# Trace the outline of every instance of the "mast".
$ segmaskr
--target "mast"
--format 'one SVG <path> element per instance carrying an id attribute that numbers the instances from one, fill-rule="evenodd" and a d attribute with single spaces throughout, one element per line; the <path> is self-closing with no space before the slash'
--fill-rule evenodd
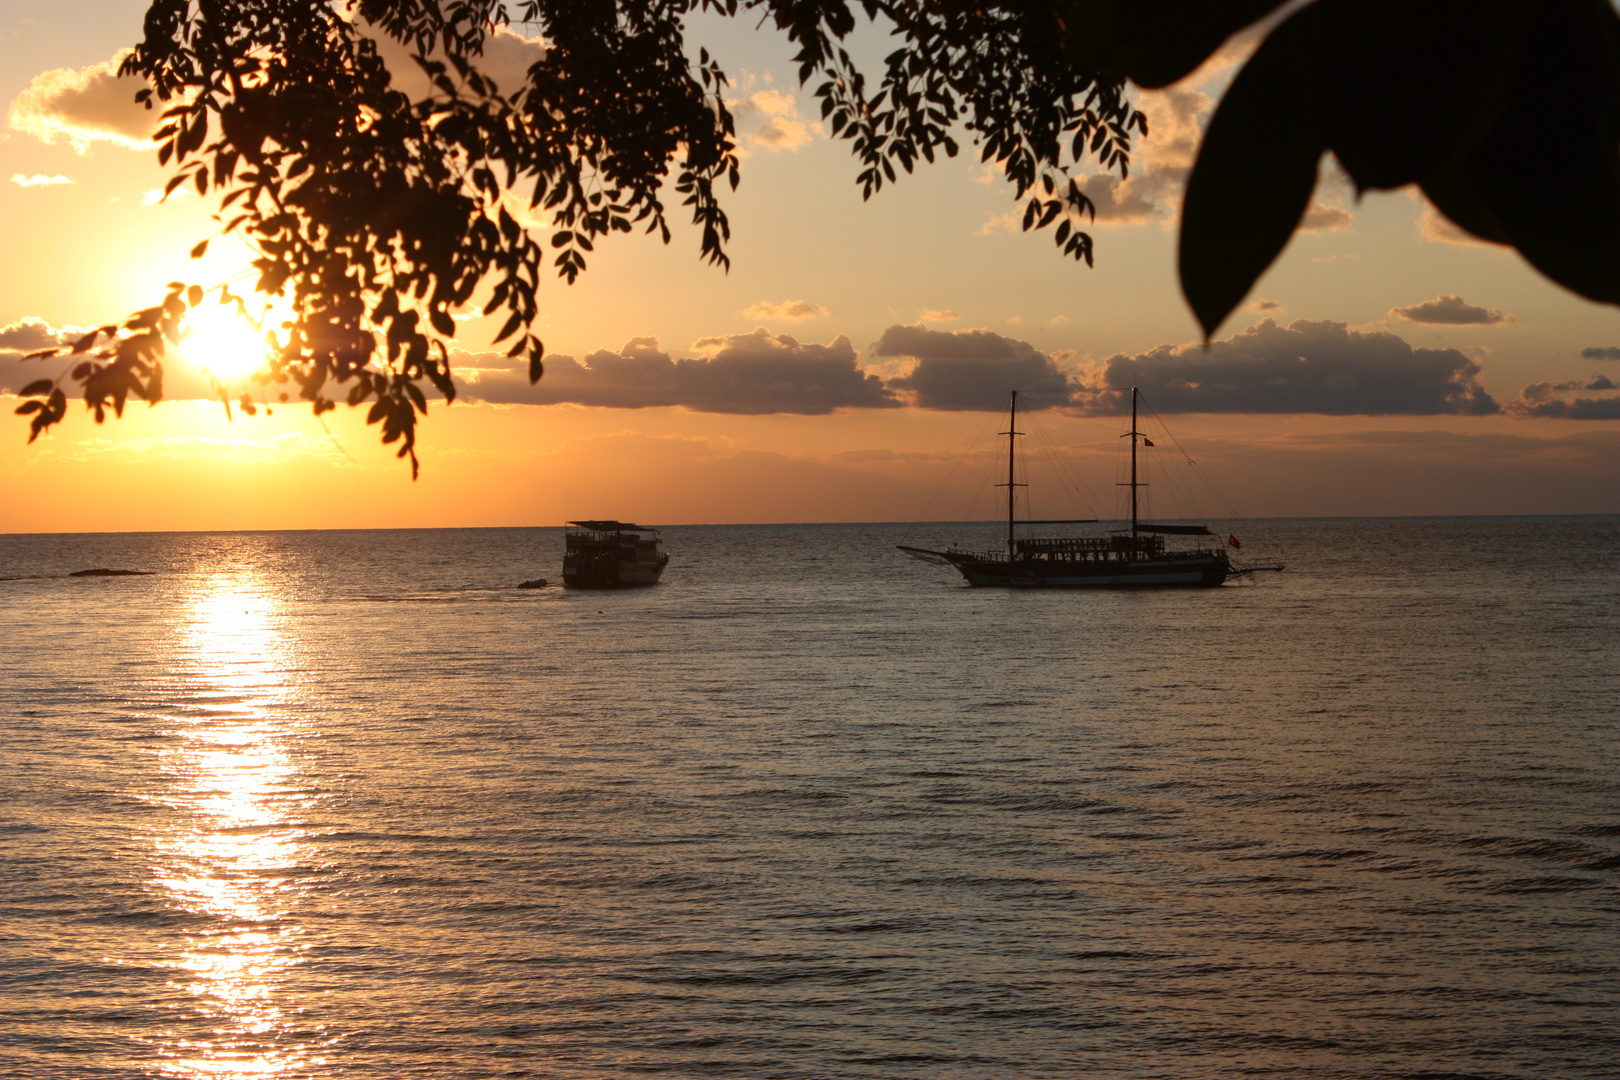
<path id="1" fill-rule="evenodd" d="M 1133 539 L 1138 533 L 1138 486 L 1137 460 L 1138 390 L 1134 385 L 1132 391 L 1132 423 L 1130 435 L 1131 439 L 1131 521 Z"/>
<path id="2" fill-rule="evenodd" d="M 1128 486 L 1130 490 L 1131 518 L 1131 532 L 1133 539 L 1139 535 L 1139 488 L 1148 485 L 1138 481 L 1137 439 L 1143 434 L 1138 429 L 1138 387 L 1132 386 L 1132 419 L 1130 431 L 1119 436 L 1131 438 L 1130 459 L 1130 480 L 1128 484 L 1118 483 L 1114 486 Z"/>
<path id="3" fill-rule="evenodd" d="M 1015 453 L 1015 437 L 1020 434 L 1016 430 L 1016 407 L 1017 391 L 1012 391 L 1009 418 L 1009 431 L 1004 433 L 1009 439 L 1008 472 L 1008 482 L 1004 486 L 1008 489 L 1007 506 L 1007 528 L 1008 560 L 1013 560 L 1016 556 L 1015 525 L 1015 488 L 1024 485 L 1015 483 L 1014 467 Z"/>

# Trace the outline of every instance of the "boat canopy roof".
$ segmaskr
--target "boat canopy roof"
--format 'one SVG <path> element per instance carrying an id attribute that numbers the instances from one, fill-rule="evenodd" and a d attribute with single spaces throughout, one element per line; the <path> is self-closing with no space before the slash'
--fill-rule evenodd
<path id="1" fill-rule="evenodd" d="M 1138 524 L 1136 528 L 1138 532 L 1175 535 L 1214 535 L 1207 526 L 1197 525 Z"/>
<path id="2" fill-rule="evenodd" d="M 597 532 L 658 532 L 658 528 L 643 526 L 611 520 L 588 520 L 584 521 L 569 521 L 569 525 Z"/>

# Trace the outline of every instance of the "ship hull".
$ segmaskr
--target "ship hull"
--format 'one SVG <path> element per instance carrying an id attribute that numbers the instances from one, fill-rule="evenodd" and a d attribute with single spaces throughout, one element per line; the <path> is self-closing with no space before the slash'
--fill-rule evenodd
<path id="1" fill-rule="evenodd" d="M 570 574 L 565 567 L 563 583 L 566 588 L 577 589 L 612 589 L 646 587 L 657 584 L 662 571 L 661 567 L 651 570 L 634 569 L 630 570 L 604 571 Z"/>
<path id="2" fill-rule="evenodd" d="M 1222 585 L 1229 574 L 1226 563 L 1210 559 L 1189 559 L 1150 563 L 1132 563 L 1106 568 L 1087 567 L 1075 569 L 1028 563 L 963 562 L 954 564 L 971 586 L 989 587 L 1034 588 L 1131 588 L 1212 587 Z"/>
<path id="3" fill-rule="evenodd" d="M 1015 560 L 978 558 L 959 553 L 902 548 L 907 551 L 955 567 L 970 585 L 980 587 L 1077 589 L 1090 588 L 1185 588 L 1214 587 L 1223 584 L 1232 573 L 1229 560 L 1218 554 L 1167 555 L 1160 558 L 1080 560 L 1021 559 Z"/>

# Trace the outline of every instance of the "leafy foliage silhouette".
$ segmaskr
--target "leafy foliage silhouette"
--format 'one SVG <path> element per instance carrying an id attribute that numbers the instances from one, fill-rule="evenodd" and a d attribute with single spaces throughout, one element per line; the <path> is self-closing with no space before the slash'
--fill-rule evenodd
<path id="1" fill-rule="evenodd" d="M 1417 185 L 1446 217 L 1481 240 L 1510 245 L 1550 279 L 1589 299 L 1620 304 L 1620 20 L 1609 0 L 1316 0 L 1273 30 L 1235 79 L 1210 122 L 1186 190 L 1180 243 L 1180 270 L 1184 292 L 1208 336 L 1226 318 L 1282 249 L 1307 208 L 1321 156 L 1331 151 L 1361 191 Z"/>
<path id="2" fill-rule="evenodd" d="M 1050 228 L 1062 254 L 1092 263 L 1092 238 L 1075 224 L 1096 211 L 1069 172 L 1087 159 L 1127 177 L 1132 138 L 1148 128 L 1127 87 L 1163 88 L 1190 73 L 1235 33 L 1284 6 L 1283 0 L 392 0 L 154 0 L 123 71 L 149 81 L 139 99 L 162 108 L 158 159 L 176 170 L 167 186 L 219 195 L 221 232 L 242 235 L 256 250 L 254 290 L 284 299 L 291 315 L 267 332 L 273 356 L 255 378 L 264 389 L 293 387 L 320 412 L 371 401 L 368 418 L 417 472 L 416 421 L 428 409 L 421 383 L 455 399 L 448 348 L 456 313 L 481 300 L 483 315 L 506 314 L 495 340 L 542 378 L 544 345 L 532 331 L 544 272 L 574 282 L 601 238 L 638 229 L 671 241 L 669 188 L 700 231 L 700 257 L 725 269 L 730 228 L 719 197 L 739 182 L 734 121 L 723 97 L 729 80 L 705 48 L 690 59 L 686 23 L 695 13 L 759 17 L 793 41 L 801 84 L 817 79 L 822 119 L 852 148 L 864 197 L 967 139 L 1015 185 L 1025 231 Z M 1317 0 L 1279 23 L 1239 74 L 1213 117 L 1187 187 L 1180 244 L 1182 289 L 1206 333 L 1211 335 L 1285 246 L 1307 208 L 1322 155 L 1331 151 L 1363 190 L 1418 184 L 1443 213 L 1477 237 L 1514 246 L 1552 279 L 1596 301 L 1620 302 L 1620 22 L 1607 0 Z M 65 379 L 77 384 L 98 422 L 134 397 L 160 399 L 163 355 L 206 290 L 175 281 L 161 303 L 55 351 L 86 355 L 60 377 L 24 387 L 31 440 L 66 416 Z M 500 87 L 481 66 L 490 38 L 515 24 L 544 43 L 521 86 Z M 863 14 L 899 39 L 873 88 L 842 46 Z M 384 47 L 403 47 L 432 90 L 414 101 L 384 60 Z M 551 222 L 545 243 L 520 222 L 514 211 Z M 246 307 L 222 285 L 217 301 Z"/>

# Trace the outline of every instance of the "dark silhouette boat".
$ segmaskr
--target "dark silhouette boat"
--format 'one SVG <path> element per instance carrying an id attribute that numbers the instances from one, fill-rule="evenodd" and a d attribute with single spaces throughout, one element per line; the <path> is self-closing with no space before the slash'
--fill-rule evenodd
<path id="1" fill-rule="evenodd" d="M 572 521 L 566 535 L 563 568 L 563 583 L 566 588 L 601 589 L 647 586 L 656 584 L 670 557 L 663 549 L 659 529 L 614 521 Z"/>
<path id="2" fill-rule="evenodd" d="M 1138 392 L 1132 388 L 1131 470 L 1129 485 L 1131 509 L 1130 531 L 1101 536 L 1019 538 L 1018 525 L 1082 524 L 1096 519 L 1079 519 L 1018 522 L 1015 517 L 1015 489 L 1026 485 L 1015 482 L 1014 461 L 1016 426 L 1017 392 L 1013 392 L 1009 414 L 1007 483 L 996 486 L 1007 488 L 1007 551 L 928 550 L 899 544 L 901 550 L 918 559 L 954 566 L 970 585 L 1029 588 L 1211 587 L 1221 585 L 1229 578 L 1261 568 L 1235 568 L 1224 546 L 1218 541 L 1188 548 L 1172 548 L 1166 545 L 1166 536 L 1214 536 L 1205 525 L 1143 523 L 1138 516 L 1139 483 L 1137 464 L 1138 442 L 1144 438 L 1138 427 Z M 1227 539 L 1235 548 L 1236 538 Z"/>

